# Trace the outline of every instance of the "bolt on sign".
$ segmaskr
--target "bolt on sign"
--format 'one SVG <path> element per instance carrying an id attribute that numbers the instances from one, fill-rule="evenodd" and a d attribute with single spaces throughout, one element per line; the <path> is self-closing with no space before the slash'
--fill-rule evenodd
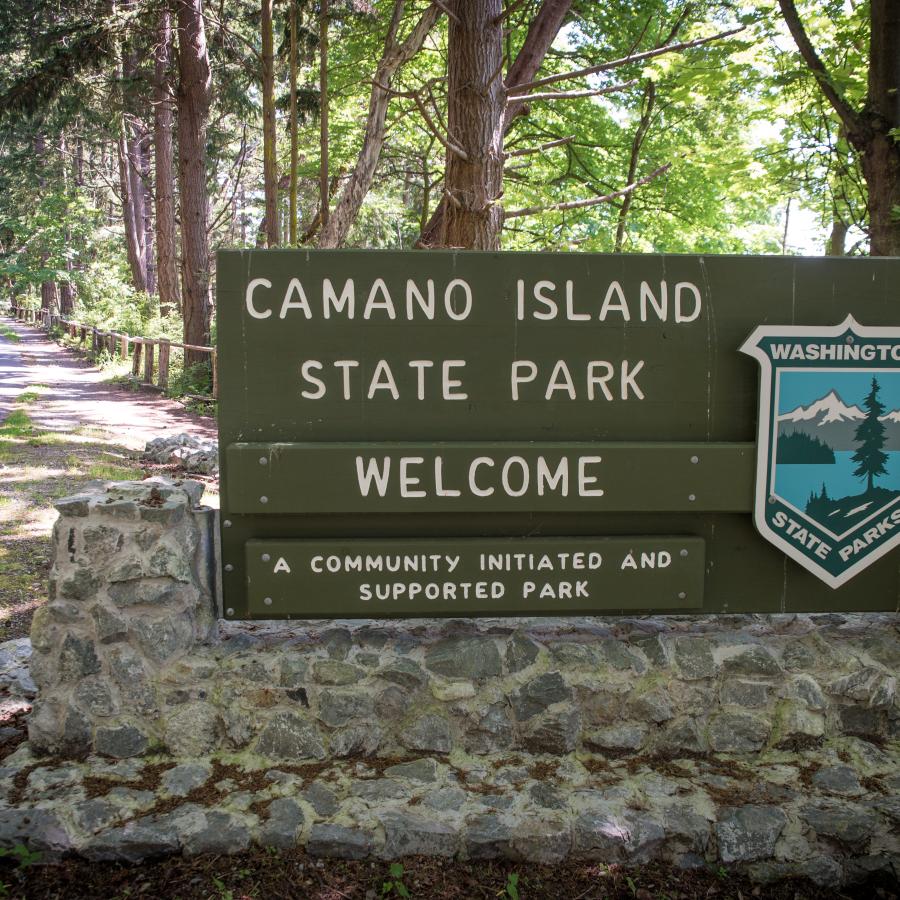
<path id="1" fill-rule="evenodd" d="M 900 594 L 897 547 L 900 530 L 900 260 L 448 252 L 222 251 L 218 259 L 219 430 L 222 453 L 222 574 L 225 617 L 250 618 L 894 610 Z"/>

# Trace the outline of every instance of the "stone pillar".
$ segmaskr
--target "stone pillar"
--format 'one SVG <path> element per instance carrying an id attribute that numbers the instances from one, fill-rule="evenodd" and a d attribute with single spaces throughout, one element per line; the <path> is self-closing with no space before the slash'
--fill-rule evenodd
<path id="1" fill-rule="evenodd" d="M 198 482 L 154 478 L 143 481 L 113 483 L 60 500 L 56 505 L 60 515 L 53 532 L 53 554 L 48 603 L 34 614 L 32 672 L 39 694 L 29 724 L 29 737 L 34 751 L 76 758 L 91 752 L 120 756 L 136 755 L 160 746 L 161 723 L 155 676 L 161 668 L 202 644 L 217 641 L 218 625 L 213 572 L 213 510 L 198 506 L 204 487 Z"/>

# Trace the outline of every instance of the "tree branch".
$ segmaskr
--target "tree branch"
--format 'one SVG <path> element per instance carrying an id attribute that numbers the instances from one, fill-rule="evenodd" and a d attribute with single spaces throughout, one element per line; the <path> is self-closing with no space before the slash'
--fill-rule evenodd
<path id="1" fill-rule="evenodd" d="M 429 113 L 426 106 L 418 92 L 411 92 L 414 100 L 427 126 L 431 132 L 446 149 L 452 152 L 465 161 L 468 160 L 468 153 L 448 137 L 445 137 L 435 123 Z"/>
<path id="2" fill-rule="evenodd" d="M 583 77 L 611 70 L 629 64 L 646 60 L 669 53 L 678 52 L 697 47 L 732 36 L 744 30 L 743 26 L 707 37 L 668 45 L 582 69 L 553 75 L 524 84 L 517 84 L 508 89 L 510 94 L 517 95 L 545 85 L 568 79 Z"/>
<path id="3" fill-rule="evenodd" d="M 575 140 L 575 136 L 571 135 L 561 139 L 550 141 L 535 147 L 513 150 L 506 153 L 507 158 L 523 156 L 543 151 L 550 148 L 568 144 Z"/>
<path id="4" fill-rule="evenodd" d="M 649 174 L 629 185 L 615 192 L 598 197 L 549 205 L 528 207 L 504 212 L 504 220 L 516 217 L 533 215 L 548 211 L 561 211 L 585 208 L 616 199 L 630 193 L 639 187 L 648 183 L 667 171 L 671 167 L 672 163 L 667 163 Z"/>
<path id="5" fill-rule="evenodd" d="M 861 129 L 862 122 L 858 114 L 849 105 L 833 85 L 830 75 L 822 60 L 818 55 L 807 34 L 797 11 L 794 0 L 778 0 L 786 23 L 793 37 L 801 56 L 818 83 L 822 92 L 847 129 L 848 137 Z"/>
<path id="6" fill-rule="evenodd" d="M 524 97 L 511 97 L 508 102 L 512 103 L 523 99 L 528 102 L 564 99 L 576 99 L 607 94 L 627 89 L 639 83 L 639 79 L 633 79 L 626 82 L 599 89 L 578 91 L 560 92 L 550 92 L 531 94 Z"/>

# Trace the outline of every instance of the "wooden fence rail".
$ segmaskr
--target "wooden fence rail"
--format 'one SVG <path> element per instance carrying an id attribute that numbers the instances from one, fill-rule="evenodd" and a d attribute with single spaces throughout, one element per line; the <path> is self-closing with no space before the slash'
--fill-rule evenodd
<path id="1" fill-rule="evenodd" d="M 111 331 L 106 331 L 53 314 L 46 310 L 10 306 L 10 315 L 20 321 L 31 323 L 48 330 L 55 326 L 60 327 L 83 347 L 90 341 L 91 352 L 95 357 L 105 349 L 112 356 L 118 354 L 123 361 L 129 357 L 129 347 L 133 347 L 131 376 L 147 386 L 165 390 L 169 387 L 170 356 L 172 347 L 210 354 L 212 378 L 212 397 L 218 398 L 217 348 L 174 342 L 164 338 L 154 339 Z"/>

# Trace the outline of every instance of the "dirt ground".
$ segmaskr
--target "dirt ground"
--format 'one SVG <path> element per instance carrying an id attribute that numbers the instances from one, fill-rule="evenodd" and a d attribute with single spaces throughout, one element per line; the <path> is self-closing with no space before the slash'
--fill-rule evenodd
<path id="1" fill-rule="evenodd" d="M 50 533 L 56 514 L 52 504 L 60 498 L 76 492 L 90 481 L 134 479 L 166 471 L 166 467 L 142 465 L 137 457 L 148 439 L 167 433 L 188 432 L 199 436 L 216 437 L 215 420 L 188 413 L 181 405 L 155 394 L 130 392 L 108 382 L 106 373 L 47 339 L 39 330 L 0 318 L 0 642 L 27 635 L 32 614 L 45 597 L 50 549 Z"/>
<path id="2" fill-rule="evenodd" d="M 464 862 L 414 856 L 399 862 L 315 860 L 298 850 L 280 851 L 269 848 L 228 857 L 171 858 L 133 867 L 72 861 L 53 866 L 31 865 L 17 871 L 12 863 L 0 866 L 0 879 L 8 885 L 8 897 L 90 900 L 137 897 L 230 900 L 285 898 L 304 900 L 368 900 L 407 897 L 417 900 L 616 900 L 750 900 L 756 898 L 786 900 L 897 900 L 897 887 L 874 881 L 844 891 L 821 888 L 802 880 L 785 880 L 776 885 L 755 885 L 740 874 L 722 869 L 681 870 L 655 865 L 628 868 L 585 862 L 543 867 L 500 860 Z"/>

